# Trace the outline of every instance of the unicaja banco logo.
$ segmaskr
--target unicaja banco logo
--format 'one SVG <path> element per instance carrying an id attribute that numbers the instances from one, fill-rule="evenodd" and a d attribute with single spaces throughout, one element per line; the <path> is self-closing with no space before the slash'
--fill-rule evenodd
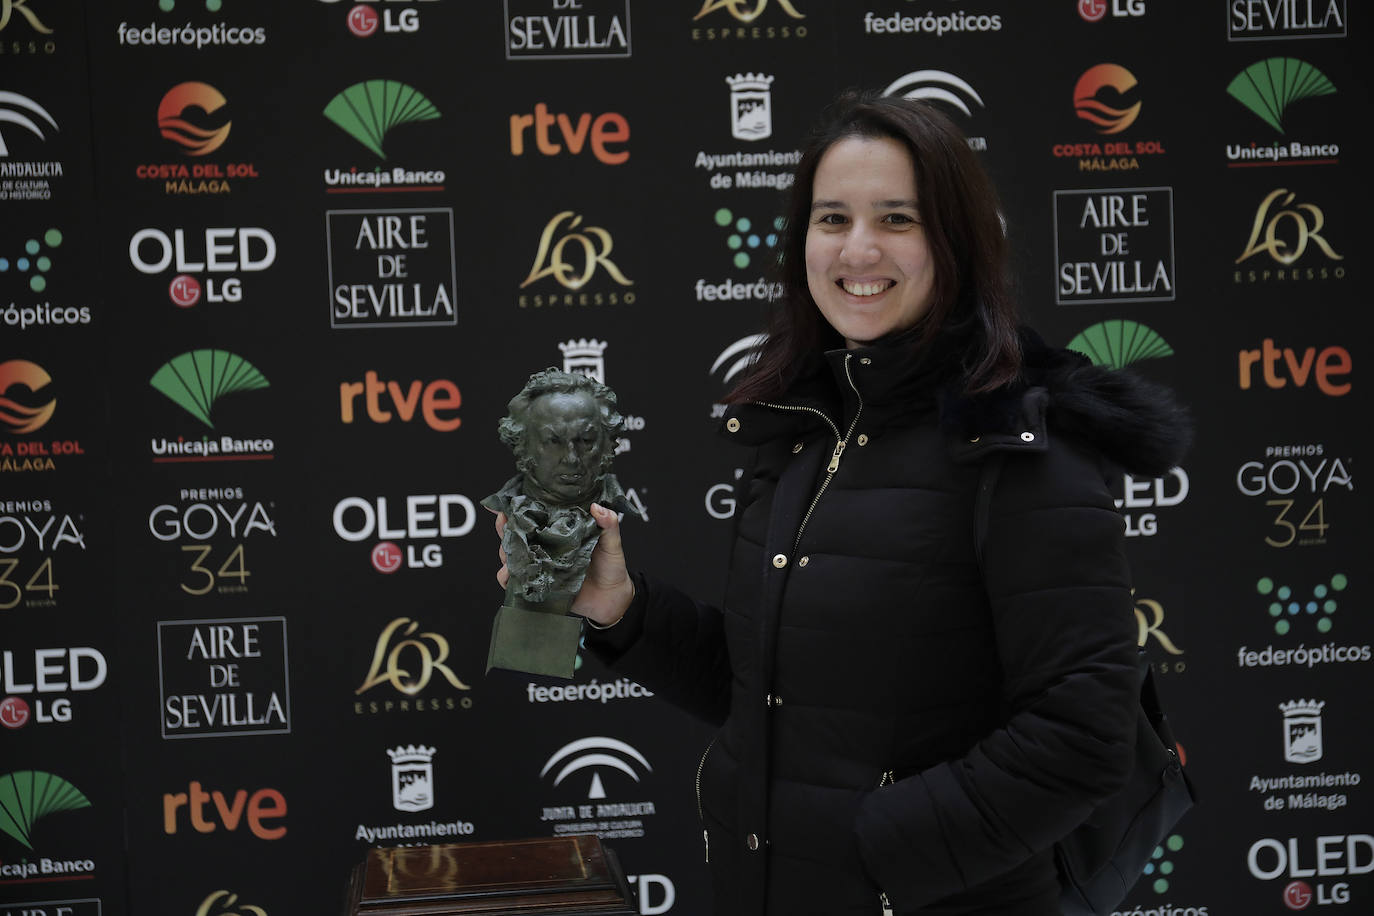
<path id="1" fill-rule="evenodd" d="M 441 113 L 425 96 L 412 87 L 394 80 L 371 80 L 348 87 L 333 98 L 322 111 L 324 115 L 365 147 L 383 159 L 387 158 L 382 143 L 390 129 L 398 125 L 412 122 L 438 119 Z"/>
<path id="2" fill-rule="evenodd" d="M 1280 704 L 1279 708 L 1283 714 L 1284 736 L 1284 759 L 1290 763 L 1307 764 L 1320 760 L 1323 754 L 1321 713 L 1326 702 L 1315 700 L 1296 700 Z"/>
<path id="3" fill-rule="evenodd" d="M 26 96 L 11 91 L 0 91 L 0 124 L 11 123 L 24 128 L 42 140 L 47 140 L 42 127 L 34 118 L 44 121 L 55 131 L 59 129 L 57 123 L 43 107 Z M 10 155 L 2 133 L 0 133 L 0 157 Z"/>
<path id="4" fill-rule="evenodd" d="M 1295 58 L 1273 57 L 1253 64 L 1241 71 L 1227 86 L 1227 93 L 1281 134 L 1285 132 L 1282 123 L 1283 116 L 1291 103 L 1306 98 L 1337 93 L 1336 88 L 1328 78 L 1312 65 Z"/>
<path id="5" fill-rule="evenodd" d="M 434 805 L 434 777 L 432 759 L 437 749 L 421 745 L 406 745 L 386 750 L 392 762 L 392 793 L 393 807 L 400 811 L 416 812 L 431 809 Z"/>
<path id="6" fill-rule="evenodd" d="M 1077 81 L 1074 91 L 1074 106 L 1078 117 L 1093 124 L 1099 134 L 1114 134 L 1123 131 L 1134 123 L 1143 104 L 1139 101 L 1125 106 L 1124 96 L 1137 86 L 1137 80 L 1129 70 L 1117 64 L 1105 63 L 1095 66 L 1084 72 Z M 1105 91 L 1110 89 L 1123 98 L 1121 105 L 1107 103 L 1098 97 Z"/>
<path id="7" fill-rule="evenodd" d="M 13 434 L 27 434 L 35 431 L 47 423 L 55 410 L 56 398 L 36 406 L 27 406 L 12 399 L 10 395 L 14 387 L 22 387 L 31 392 L 37 392 L 51 382 L 51 377 L 40 365 L 24 359 L 15 359 L 0 363 L 0 427 Z"/>
<path id="8" fill-rule="evenodd" d="M 652 772 L 652 768 L 646 758 L 631 745 L 610 737 L 597 736 L 580 739 L 566 744 L 551 756 L 540 771 L 541 779 L 554 772 L 553 785 L 559 785 L 572 774 L 584 769 L 593 769 L 587 799 L 603 799 L 607 797 L 601 778 L 600 769 L 607 768 L 624 773 L 636 782 L 640 782 L 640 776 L 634 765 L 636 764 L 646 772 Z"/>
<path id="9" fill-rule="evenodd" d="M 1095 324 L 1085 329 L 1068 342 L 1067 348 L 1086 355 L 1095 365 L 1119 369 L 1140 361 L 1171 356 L 1174 352 L 1161 335 L 1144 325 L 1130 320 L 1113 319 Z"/>
<path id="10" fill-rule="evenodd" d="M 151 385 L 208 427 L 214 428 L 211 411 L 216 401 L 222 396 L 240 391 L 266 388 L 270 386 L 263 374 L 243 358 L 223 350 L 201 349 L 181 354 L 164 364 L 150 379 Z"/>
<path id="11" fill-rule="evenodd" d="M 37 820 L 54 813 L 91 807 L 91 803 L 79 789 L 61 777 L 46 772 L 26 770 L 0 775 L 0 829 L 29 849 L 33 849 L 31 831 Z"/>
<path id="12" fill-rule="evenodd" d="M 164 95 L 158 107 L 158 125 L 162 136 L 183 148 L 183 152 L 189 156 L 204 156 L 218 149 L 227 139 L 232 122 L 228 121 L 215 128 L 196 123 L 191 118 L 200 119 L 193 113 L 198 109 L 208 117 L 227 104 L 227 100 L 214 86 L 201 82 L 185 82 L 175 86 Z"/>
<path id="13" fill-rule="evenodd" d="M 1267 606 L 1268 615 L 1275 620 L 1274 631 L 1280 635 L 1287 635 L 1294 626 L 1293 621 L 1305 618 L 1314 619 L 1317 631 L 1324 634 L 1333 629 L 1333 616 L 1339 607 L 1333 595 L 1345 590 L 1350 582 L 1344 573 L 1336 573 L 1325 583 L 1320 583 L 1312 588 L 1310 596 L 1303 600 L 1297 598 L 1292 588 L 1286 585 L 1278 585 L 1271 577 L 1260 578 L 1256 587 L 1258 594 L 1272 599 Z"/>

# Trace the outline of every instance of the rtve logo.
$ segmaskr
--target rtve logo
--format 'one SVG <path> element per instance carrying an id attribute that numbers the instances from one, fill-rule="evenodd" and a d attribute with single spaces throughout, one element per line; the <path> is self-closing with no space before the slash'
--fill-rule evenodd
<path id="1" fill-rule="evenodd" d="M 382 405 L 388 403 L 402 422 L 409 422 L 415 418 L 417 406 L 424 421 L 431 429 L 442 432 L 456 430 L 462 423 L 456 413 L 461 404 L 461 393 L 454 383 L 446 379 L 439 379 L 426 383 L 414 379 L 405 390 L 395 381 L 382 381 L 375 371 L 367 370 L 363 382 L 342 382 L 339 387 L 341 421 L 346 424 L 354 423 L 356 399 L 362 394 L 367 417 L 375 423 L 384 424 L 392 421 L 393 410 Z"/>
<path id="2" fill-rule="evenodd" d="M 1337 377 L 1348 376 L 1352 369 L 1352 361 L 1348 350 L 1339 346 L 1329 346 L 1319 350 L 1310 346 L 1301 351 L 1301 355 L 1289 348 L 1278 348 L 1272 339 L 1264 338 L 1261 349 L 1243 350 L 1239 351 L 1239 387 L 1243 390 L 1251 389 L 1254 366 L 1261 363 L 1261 376 L 1266 386 L 1276 389 L 1286 387 L 1291 379 L 1295 387 L 1304 388 L 1310 379 L 1315 379 L 1316 386 L 1325 395 L 1336 397 L 1346 395 L 1352 388 L 1351 382 L 1336 381 Z"/>
<path id="3" fill-rule="evenodd" d="M 624 149 L 609 149 L 608 144 L 622 145 L 628 142 L 630 135 L 629 124 L 623 115 L 613 112 L 602 113 L 594 118 L 590 113 L 581 113 L 574 124 L 567 114 L 552 114 L 543 102 L 535 104 L 533 114 L 513 114 L 510 118 L 510 148 L 513 156 L 524 155 L 526 131 L 533 126 L 535 146 L 542 155 L 553 156 L 561 154 L 565 147 L 573 155 L 580 155 L 589 140 L 593 155 L 601 162 L 608 165 L 618 165 L 628 160 L 630 153 Z M 557 142 L 551 130 L 556 124 L 562 143 Z"/>
<path id="4" fill-rule="evenodd" d="M 185 808 L 191 826 L 199 833 L 212 833 L 222 824 L 227 831 L 235 832 L 246 819 L 250 832 L 259 839 L 268 840 L 281 839 L 287 832 L 287 827 L 276 823 L 287 815 L 287 803 L 281 792 L 270 788 L 259 789 L 251 793 L 244 789 L 235 790 L 230 801 L 219 790 L 205 791 L 200 781 L 189 782 L 189 793 L 166 793 L 163 798 L 164 833 L 175 835 L 181 826 L 181 809 Z M 207 809 L 208 802 L 214 803 Z"/>

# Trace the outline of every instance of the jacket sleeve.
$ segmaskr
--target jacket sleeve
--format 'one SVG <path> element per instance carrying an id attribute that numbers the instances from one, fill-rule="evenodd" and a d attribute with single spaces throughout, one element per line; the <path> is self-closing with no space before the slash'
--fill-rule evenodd
<path id="1" fill-rule="evenodd" d="M 637 594 L 622 621 L 607 629 L 585 628 L 585 646 L 613 669 L 643 684 L 674 705 L 716 727 L 723 723 L 728 712 L 732 677 L 721 612 L 668 585 L 636 573 L 632 576 Z"/>
<path id="2" fill-rule="evenodd" d="M 854 823 L 867 869 L 900 909 L 918 906 L 980 884 L 1042 852 L 1084 820 L 1096 804 L 1123 785 L 1131 765 L 1139 695 L 1136 634 L 1122 519 L 1113 506 L 1098 459 L 1068 444 L 1051 442 L 1046 452 L 1008 456 L 993 495 L 984 550 L 984 576 L 1003 679 L 1004 724 L 977 742 L 962 758 L 946 761 L 865 796 Z"/>

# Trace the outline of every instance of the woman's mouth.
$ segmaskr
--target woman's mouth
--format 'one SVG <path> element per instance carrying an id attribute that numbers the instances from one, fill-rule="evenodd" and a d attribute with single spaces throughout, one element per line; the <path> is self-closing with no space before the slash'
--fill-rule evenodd
<path id="1" fill-rule="evenodd" d="M 891 280 L 865 281 L 861 282 L 842 279 L 836 282 L 847 294 L 863 297 L 873 296 L 886 291 L 895 285 L 895 281 Z"/>

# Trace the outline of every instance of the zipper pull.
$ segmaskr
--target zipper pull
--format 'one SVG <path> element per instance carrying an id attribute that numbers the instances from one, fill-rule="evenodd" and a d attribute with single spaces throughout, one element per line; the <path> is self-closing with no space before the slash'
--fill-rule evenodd
<path id="1" fill-rule="evenodd" d="M 890 902 L 885 892 L 880 892 L 880 900 L 883 908 L 882 910 L 883 916 L 893 916 L 893 910 Z"/>
<path id="2" fill-rule="evenodd" d="M 827 473 L 835 473 L 838 469 L 841 457 L 846 445 L 845 439 L 838 439 L 830 461 L 827 467 Z"/>
<path id="3" fill-rule="evenodd" d="M 703 829 L 703 838 L 705 849 L 705 861 L 709 864 L 709 832 L 707 829 Z"/>

